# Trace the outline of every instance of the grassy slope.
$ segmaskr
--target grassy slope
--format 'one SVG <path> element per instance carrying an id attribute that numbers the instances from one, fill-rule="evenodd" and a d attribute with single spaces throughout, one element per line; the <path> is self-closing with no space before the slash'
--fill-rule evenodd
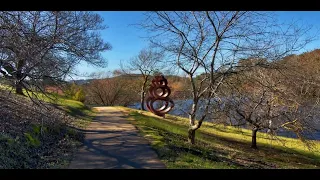
<path id="1" fill-rule="evenodd" d="M 80 118 L 80 122 L 78 122 L 80 126 L 85 128 L 85 126 L 89 123 L 90 123 L 92 117 L 94 113 L 93 109 L 90 108 L 86 106 L 81 102 L 74 100 L 68 98 L 57 94 L 49 94 L 46 96 L 40 93 L 36 93 L 38 99 L 47 102 L 54 104 L 56 104 L 58 108 L 62 109 L 68 113 L 70 115 L 74 117 Z M 10 92 L 14 93 L 14 90 L 10 87 L 9 86 L 0 84 L 0 89 L 5 90 L 12 91 Z M 24 93 L 26 94 L 25 90 Z"/>
<path id="2" fill-rule="evenodd" d="M 179 117 L 168 115 L 166 119 L 159 118 L 148 112 L 135 110 L 122 107 L 118 108 L 126 113 L 132 121 L 146 138 L 150 140 L 152 145 L 156 150 L 159 156 L 168 168 L 320 168 L 320 143 L 315 141 L 312 151 L 309 151 L 302 142 L 296 139 L 281 137 L 276 137 L 282 141 L 273 140 L 264 133 L 258 133 L 257 141 L 259 149 L 255 150 L 250 148 L 251 136 L 251 131 L 232 127 L 226 127 L 205 122 L 196 134 L 196 145 L 192 147 L 187 143 L 187 138 L 188 119 Z"/>
<path id="3" fill-rule="evenodd" d="M 48 96 L 52 98 L 49 98 L 41 94 L 37 94 L 42 101 L 49 102 L 56 105 L 57 108 L 62 110 L 66 112 L 67 114 L 76 118 L 76 121 L 71 122 L 73 127 L 75 127 L 79 129 L 84 129 L 90 123 L 92 118 L 94 115 L 94 111 L 90 108 L 86 106 L 82 103 L 78 101 L 72 100 L 62 96 L 52 94 Z M 71 156 L 67 154 L 67 158 L 64 154 L 59 157 L 56 155 L 54 155 L 55 160 L 53 161 L 56 163 L 50 163 L 50 165 L 45 165 L 45 167 L 58 168 L 67 168 L 72 158 L 72 153 Z M 81 144 L 80 139 L 76 138 L 66 138 L 69 139 L 65 143 L 69 144 L 68 147 L 74 147 L 75 143 L 77 147 Z M 67 128 L 67 132 L 66 136 L 70 136 L 71 137 L 76 136 L 80 133 L 83 134 L 77 130 L 78 131 L 74 131 L 72 128 L 66 127 L 64 128 Z M 23 152 L 25 148 L 19 147 L 19 145 L 26 146 L 23 144 L 19 143 L 13 146 L 17 151 L 18 152 Z M 5 90 L 9 90 L 12 89 L 8 87 L 0 84 L 0 89 Z M 59 151 L 57 148 L 56 151 L 57 153 L 54 154 L 57 154 Z M 76 148 L 72 151 L 75 152 Z M 62 149 L 60 150 L 64 151 L 66 150 Z M 65 152 L 68 154 L 70 153 Z M 25 98 L 28 99 L 28 97 Z"/>
<path id="4" fill-rule="evenodd" d="M 52 99 L 49 98 L 41 94 L 39 96 L 41 100 L 57 105 L 57 108 L 62 110 L 66 112 L 69 115 L 73 117 L 77 118 L 77 120 L 73 122 L 71 122 L 73 127 L 75 127 L 79 129 L 84 129 L 89 125 L 91 121 L 94 116 L 95 112 L 94 110 L 86 106 L 81 102 L 75 100 L 69 99 L 65 97 L 54 94 L 48 95 L 52 97 Z M 74 154 L 67 158 L 66 157 L 62 164 L 56 165 L 52 167 L 54 168 L 61 168 L 63 169 L 68 167 L 72 159 Z M 83 143 L 78 140 L 72 140 L 77 142 L 71 142 L 77 144 L 77 148 L 78 147 Z M 72 134 L 76 133 L 70 129 L 68 132 Z M 81 133 L 82 136 L 83 134 L 84 133 L 77 131 L 77 133 Z M 74 153 L 76 152 L 76 148 L 73 152 Z"/>
<path id="5" fill-rule="evenodd" d="M 57 105 L 57 108 L 61 109 L 67 112 L 67 114 L 68 114 L 79 119 L 77 120 L 79 121 L 75 122 L 77 127 L 82 128 L 86 128 L 86 127 L 91 121 L 94 114 L 95 113 L 93 109 L 86 106 L 81 102 L 75 100 L 69 99 L 60 95 L 52 94 L 48 96 L 52 98 L 51 99 L 45 96 L 40 94 L 39 97 L 39 99 L 43 100 L 43 101 L 52 103 Z"/>

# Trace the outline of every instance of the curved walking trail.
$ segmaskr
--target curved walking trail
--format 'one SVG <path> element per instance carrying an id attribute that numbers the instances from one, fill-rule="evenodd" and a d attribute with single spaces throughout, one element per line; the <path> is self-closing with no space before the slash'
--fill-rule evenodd
<path id="1" fill-rule="evenodd" d="M 158 158 L 156 153 L 152 150 L 147 141 L 142 136 L 138 135 L 138 131 L 126 118 L 121 111 L 113 107 L 97 107 L 98 112 L 96 117 L 85 131 L 85 138 L 84 145 L 79 149 L 69 167 L 71 169 L 130 169 L 139 168 L 148 169 L 165 168 L 165 166 Z"/>

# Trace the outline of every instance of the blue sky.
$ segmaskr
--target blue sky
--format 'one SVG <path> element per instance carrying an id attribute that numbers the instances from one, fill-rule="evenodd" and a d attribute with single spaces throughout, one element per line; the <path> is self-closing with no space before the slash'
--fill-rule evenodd
<path id="1" fill-rule="evenodd" d="M 103 18 L 105 23 L 108 27 L 107 29 L 101 32 L 102 37 L 105 41 L 109 42 L 112 46 L 112 50 L 102 53 L 104 57 L 106 57 L 108 61 L 108 66 L 105 68 L 100 68 L 89 66 L 85 63 L 81 63 L 76 69 L 80 72 L 85 72 L 89 73 L 97 71 L 112 71 L 119 68 L 120 61 L 126 61 L 133 57 L 137 55 L 142 48 L 147 47 L 148 41 L 144 38 L 146 34 L 147 33 L 133 25 L 142 21 L 144 17 L 142 11 L 107 11 L 103 12 L 98 12 Z M 76 79 L 83 78 L 81 77 L 73 77 Z"/>
<path id="2" fill-rule="evenodd" d="M 128 60 L 132 57 L 137 55 L 141 49 L 148 45 L 148 41 L 144 38 L 141 38 L 147 36 L 145 31 L 136 27 L 132 25 L 140 22 L 144 19 L 142 11 L 105 11 L 103 12 L 98 12 L 103 18 L 105 23 L 109 28 L 101 32 L 102 38 L 106 41 L 110 43 L 113 47 L 111 51 L 104 52 L 103 56 L 107 58 L 108 62 L 108 66 L 105 68 L 100 68 L 89 66 L 85 63 L 81 63 L 76 69 L 80 72 L 88 73 L 102 71 L 112 71 L 119 68 L 120 60 L 124 62 Z M 277 12 L 281 21 L 300 20 L 300 22 L 313 25 L 313 32 L 318 32 L 320 28 L 320 11 L 281 11 Z M 303 51 L 312 50 L 316 48 L 320 48 L 320 39 L 313 42 L 306 47 Z M 86 77 L 82 77 L 74 77 L 74 79 L 83 79 Z"/>

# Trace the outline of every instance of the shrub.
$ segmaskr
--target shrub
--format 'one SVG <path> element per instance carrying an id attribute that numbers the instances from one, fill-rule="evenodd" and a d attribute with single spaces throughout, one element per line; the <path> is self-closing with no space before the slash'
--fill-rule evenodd
<path id="1" fill-rule="evenodd" d="M 75 94 L 73 97 L 73 99 L 78 101 L 83 102 L 85 101 L 85 94 L 82 88 L 80 88 Z"/>
<path id="2" fill-rule="evenodd" d="M 34 136 L 30 133 L 24 133 L 27 141 L 29 145 L 36 147 L 39 147 L 40 145 L 41 144 L 39 139 L 35 136 Z"/>

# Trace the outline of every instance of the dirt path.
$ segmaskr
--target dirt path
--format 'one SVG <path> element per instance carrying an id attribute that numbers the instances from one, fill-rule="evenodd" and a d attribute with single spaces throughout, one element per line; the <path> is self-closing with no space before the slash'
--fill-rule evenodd
<path id="1" fill-rule="evenodd" d="M 126 119 L 122 113 L 117 108 L 111 107 L 97 107 L 98 112 L 96 117 L 85 131 L 85 141 L 83 147 L 80 148 L 69 167 L 71 169 L 124 169 L 139 168 L 148 169 L 165 168 L 165 166 L 158 158 L 155 152 L 151 148 L 146 140 L 138 134 L 138 130 L 131 124 Z"/>

